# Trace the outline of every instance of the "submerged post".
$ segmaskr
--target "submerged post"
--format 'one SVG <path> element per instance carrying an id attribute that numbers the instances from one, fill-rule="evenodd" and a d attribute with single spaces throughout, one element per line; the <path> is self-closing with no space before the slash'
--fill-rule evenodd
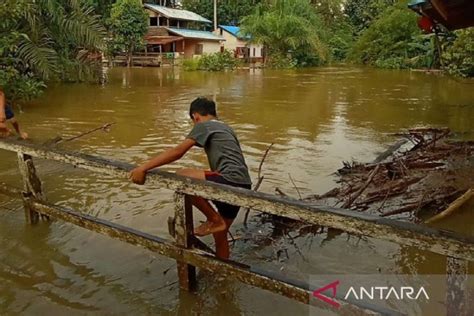
<path id="1" fill-rule="evenodd" d="M 39 213 L 33 210 L 33 209 L 28 202 L 28 198 L 33 197 L 36 199 L 45 201 L 45 199 L 42 188 L 42 183 L 37 175 L 35 167 L 31 156 L 18 152 L 18 157 L 19 169 L 22 176 L 23 182 L 23 200 L 25 212 L 25 216 L 27 223 L 32 224 L 38 223 L 39 219 Z M 44 215 L 43 219 L 48 219 L 48 217 Z"/>
<path id="2" fill-rule="evenodd" d="M 467 307 L 468 297 L 467 287 L 468 269 L 468 262 L 469 261 L 451 257 L 447 257 L 447 280 L 446 303 L 447 308 L 446 315 L 449 316 L 467 316 L 467 312 L 468 306 Z"/>
<path id="3" fill-rule="evenodd" d="M 192 244 L 193 225 L 192 206 L 189 197 L 184 194 L 176 192 L 174 196 L 175 208 L 175 238 L 178 245 L 185 248 L 191 248 Z M 196 284 L 196 269 L 194 266 L 178 261 L 177 264 L 180 288 L 189 291 L 194 289 Z"/>

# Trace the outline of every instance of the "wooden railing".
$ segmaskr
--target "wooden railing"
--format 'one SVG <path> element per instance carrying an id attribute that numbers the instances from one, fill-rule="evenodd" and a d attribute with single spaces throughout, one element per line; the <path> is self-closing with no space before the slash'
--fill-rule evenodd
<path id="1" fill-rule="evenodd" d="M 10 140 L 0 140 L 0 149 L 17 153 L 24 186 L 23 190 L 15 189 L 0 182 L 0 193 L 23 198 L 27 222 L 36 224 L 41 216 L 59 219 L 87 229 L 131 244 L 138 245 L 160 254 L 177 260 L 180 287 L 187 290 L 193 289 L 196 282 L 195 267 L 224 274 L 241 282 L 277 293 L 304 303 L 326 308 L 325 303 L 311 298 L 311 290 L 306 282 L 296 281 L 243 264 L 216 258 L 211 253 L 203 251 L 206 247 L 193 234 L 192 207 L 188 200 L 187 195 L 226 202 L 235 205 L 312 224 L 338 229 L 352 234 L 380 239 L 447 256 L 448 287 L 457 290 L 447 293 L 448 313 L 462 311 L 465 292 L 458 289 L 463 289 L 469 261 L 474 261 L 474 239 L 451 232 L 342 209 L 323 206 L 315 206 L 301 201 L 184 177 L 161 171 L 152 171 L 147 176 L 147 184 L 169 189 L 175 191 L 175 218 L 174 222 L 175 242 L 170 241 L 104 220 L 48 203 L 42 190 L 41 183 L 36 173 L 32 158 L 40 158 L 65 163 L 94 172 L 115 176 L 125 180 L 133 166 L 126 163 L 108 160 L 100 157 L 66 151 Z M 338 312 L 353 311 L 375 314 L 384 314 L 393 312 L 374 307 L 346 302 L 338 296 L 337 300 L 342 306 Z"/>
<path id="2" fill-rule="evenodd" d="M 146 53 L 142 52 L 134 52 L 132 58 L 132 65 L 149 66 L 161 66 L 162 64 L 171 65 L 175 65 L 176 58 L 174 53 L 162 53 L 150 52 Z M 112 59 L 115 64 L 122 64 L 127 62 L 127 55 L 117 55 Z"/>

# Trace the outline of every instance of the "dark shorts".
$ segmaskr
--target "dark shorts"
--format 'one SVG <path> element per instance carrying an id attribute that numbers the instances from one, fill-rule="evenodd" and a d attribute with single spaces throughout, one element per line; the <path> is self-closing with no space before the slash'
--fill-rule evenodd
<path id="1" fill-rule="evenodd" d="M 11 107 L 12 106 L 6 105 L 5 108 L 5 115 L 7 120 L 9 120 L 13 118 L 14 117 L 14 113 Z"/>
<path id="2" fill-rule="evenodd" d="M 218 201 L 210 200 L 214 204 L 221 216 L 227 219 L 235 219 L 241 207 Z M 251 189 L 251 184 L 240 184 L 236 183 L 226 180 L 223 176 L 216 172 L 206 171 L 205 176 L 206 180 L 213 182 L 240 188 Z"/>

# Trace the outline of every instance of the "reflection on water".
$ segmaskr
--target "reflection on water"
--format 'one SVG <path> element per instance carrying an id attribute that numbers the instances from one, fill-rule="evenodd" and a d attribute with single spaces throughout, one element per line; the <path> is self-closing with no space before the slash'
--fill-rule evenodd
<path id="1" fill-rule="evenodd" d="M 289 173 L 303 194 L 326 192 L 334 185 L 333 172 L 341 165 L 341 161 L 354 159 L 369 161 L 394 140 L 386 134 L 405 128 L 422 125 L 449 126 L 459 138 L 473 139 L 474 91 L 469 85 L 446 78 L 416 73 L 355 68 L 326 68 L 290 71 L 256 70 L 232 73 L 185 72 L 152 68 L 146 69 L 114 69 L 108 72 L 109 82 L 103 86 L 84 84 L 54 86 L 39 100 L 24 107 L 18 118 L 35 141 L 41 143 L 57 136 L 72 136 L 107 122 L 116 122 L 109 133 L 99 132 L 62 146 L 69 150 L 77 150 L 137 164 L 182 140 L 191 127 L 187 112 L 190 101 L 201 94 L 217 99 L 219 116 L 233 127 L 239 136 L 249 166 L 254 178 L 262 155 L 269 143 L 276 143 L 265 162 L 262 191 L 272 193 L 276 186 L 294 196 L 298 195 L 289 180 Z M 19 203 L 0 196 L 0 313 L 63 313 L 82 314 L 87 312 L 177 314 L 195 313 L 218 314 L 262 313 L 276 309 L 282 314 L 308 312 L 307 308 L 284 298 L 226 280 L 216 280 L 215 276 L 204 273 L 200 276 L 200 290 L 198 294 L 181 293 L 177 290 L 175 269 L 172 261 L 154 254 L 60 222 L 29 227 L 25 225 Z M 272 228 L 250 225 L 248 230 L 243 229 L 241 213 L 234 228 L 234 235 L 246 236 L 235 243 L 233 253 L 235 259 L 306 280 L 311 274 L 334 273 L 444 273 L 445 261 L 443 257 L 380 241 L 343 234 L 323 242 L 325 235 L 295 238 L 297 248 L 286 240 L 264 246 L 255 244 L 254 238 L 271 234 Z M 171 192 L 149 186 L 137 187 L 124 180 L 95 174 L 52 162 L 38 161 L 37 165 L 50 201 L 154 234 L 167 236 L 166 219 L 172 212 Z M 0 181 L 21 186 L 17 177 L 15 154 L 0 152 Z M 181 167 L 207 168 L 207 160 L 201 150 L 193 149 L 184 159 L 163 169 L 173 171 Z M 457 220 L 448 222 L 444 227 L 473 235 L 472 215 L 460 214 Z M 276 260 L 277 247 L 287 247 L 290 258 Z"/>

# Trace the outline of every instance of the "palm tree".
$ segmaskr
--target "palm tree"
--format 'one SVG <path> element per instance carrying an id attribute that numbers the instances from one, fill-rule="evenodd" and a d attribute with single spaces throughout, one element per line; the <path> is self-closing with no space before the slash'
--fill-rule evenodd
<path id="1" fill-rule="evenodd" d="M 4 55 L 8 54 L 17 60 L 17 67 L 22 67 L 22 71 L 29 71 L 39 78 L 45 80 L 61 79 L 59 80 L 73 79 L 78 80 L 83 79 L 86 74 L 90 72 L 90 54 L 100 51 L 104 46 L 105 30 L 100 21 L 100 17 L 93 13 L 93 8 L 81 0 L 70 0 L 66 1 L 56 0 L 18 1 L 7 0 L 6 6 L 15 21 L 14 30 L 0 30 L 0 34 L 6 32 L 14 32 L 20 34 L 14 46 L 4 51 Z"/>
<path id="2" fill-rule="evenodd" d="M 315 10 L 308 0 L 276 0 L 268 4 L 259 6 L 253 14 L 242 19 L 242 32 L 250 36 L 254 42 L 265 45 L 270 55 L 274 55 L 285 56 L 297 50 L 303 49 L 318 56 L 322 60 L 326 59 L 327 52 L 321 40 L 323 27 Z"/>

